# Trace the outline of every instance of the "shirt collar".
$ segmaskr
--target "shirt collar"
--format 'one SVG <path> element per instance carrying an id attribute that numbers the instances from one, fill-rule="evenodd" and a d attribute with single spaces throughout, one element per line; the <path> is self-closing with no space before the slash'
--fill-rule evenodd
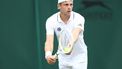
<path id="1" fill-rule="evenodd" d="M 60 24 L 61 23 L 63 22 L 60 17 L 60 12 L 58 12 L 57 15 L 57 20 Z M 73 12 L 72 10 L 71 15 L 68 21 L 68 22 L 72 20 L 73 20 L 74 17 Z"/>

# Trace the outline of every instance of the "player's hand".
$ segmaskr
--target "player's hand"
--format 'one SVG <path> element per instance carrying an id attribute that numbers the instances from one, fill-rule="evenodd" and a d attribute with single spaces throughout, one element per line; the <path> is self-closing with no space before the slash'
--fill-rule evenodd
<path id="1" fill-rule="evenodd" d="M 48 56 L 46 59 L 49 64 L 54 64 L 56 61 L 56 57 L 52 55 L 53 56 Z"/>
<path id="2" fill-rule="evenodd" d="M 73 37 L 72 37 L 68 44 L 68 47 L 71 48 L 73 47 L 75 41 L 74 41 Z"/>

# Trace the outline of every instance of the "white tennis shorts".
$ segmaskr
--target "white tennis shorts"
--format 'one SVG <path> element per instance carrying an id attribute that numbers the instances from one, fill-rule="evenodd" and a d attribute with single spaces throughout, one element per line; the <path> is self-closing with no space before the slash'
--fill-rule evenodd
<path id="1" fill-rule="evenodd" d="M 59 69 L 87 69 L 87 62 L 86 61 L 84 62 L 72 63 L 66 62 L 60 63 L 59 61 Z"/>

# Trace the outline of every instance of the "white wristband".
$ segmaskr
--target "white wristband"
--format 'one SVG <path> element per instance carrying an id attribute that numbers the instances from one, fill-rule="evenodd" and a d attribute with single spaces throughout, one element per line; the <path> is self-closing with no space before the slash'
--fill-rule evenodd
<path id="1" fill-rule="evenodd" d="M 46 60 L 47 58 L 47 57 L 52 55 L 52 52 L 50 51 L 46 51 L 45 56 Z"/>

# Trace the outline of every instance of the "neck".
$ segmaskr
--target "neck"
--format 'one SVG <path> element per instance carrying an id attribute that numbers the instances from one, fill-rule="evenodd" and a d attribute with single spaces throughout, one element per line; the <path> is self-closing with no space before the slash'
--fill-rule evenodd
<path id="1" fill-rule="evenodd" d="M 60 15 L 61 19 L 64 23 L 67 23 L 68 19 L 69 21 L 70 15 L 66 15 L 61 13 Z"/>

